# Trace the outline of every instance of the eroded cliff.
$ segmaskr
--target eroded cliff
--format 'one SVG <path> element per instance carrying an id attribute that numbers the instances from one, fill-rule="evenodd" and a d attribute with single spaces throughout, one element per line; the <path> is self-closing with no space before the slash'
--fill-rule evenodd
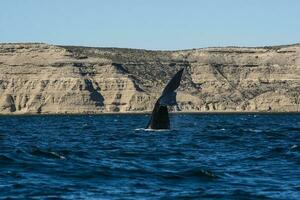
<path id="1" fill-rule="evenodd" d="M 187 111 L 268 111 L 300 111 L 300 45 L 254 48 L 240 48 L 234 47 L 201 49 L 178 51 L 152 51 L 129 49 L 77 47 L 26 43 L 28 44 L 0 44 L 0 114 L 47 113 L 51 114 L 60 113 L 93 113 L 150 111 L 164 86 L 174 73 L 182 67 L 186 68 L 182 83 L 178 93 L 178 105 L 174 110 Z"/>

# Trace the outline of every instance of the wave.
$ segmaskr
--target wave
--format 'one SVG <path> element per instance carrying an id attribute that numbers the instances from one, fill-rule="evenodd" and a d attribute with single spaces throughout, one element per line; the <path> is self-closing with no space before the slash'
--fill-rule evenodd
<path id="1" fill-rule="evenodd" d="M 14 162 L 15 160 L 5 155 L 0 155 L 0 164 L 6 164 Z"/>
<path id="2" fill-rule="evenodd" d="M 45 151 L 38 149 L 33 149 L 30 153 L 31 155 L 38 156 L 50 159 L 66 159 L 66 157 L 55 152 L 51 151 Z"/>
<path id="3" fill-rule="evenodd" d="M 158 174 L 161 176 L 166 179 L 201 179 L 206 181 L 207 180 L 213 180 L 219 178 L 219 176 L 218 176 L 212 172 L 208 170 L 197 168 L 196 169 L 192 169 L 183 171 L 175 172 L 165 172 Z"/>

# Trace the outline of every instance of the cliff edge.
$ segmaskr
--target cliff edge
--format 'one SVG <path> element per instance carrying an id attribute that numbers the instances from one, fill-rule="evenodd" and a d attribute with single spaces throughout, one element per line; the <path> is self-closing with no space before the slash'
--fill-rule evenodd
<path id="1" fill-rule="evenodd" d="M 174 73 L 183 67 L 186 69 L 178 93 L 178 106 L 173 110 L 191 112 L 203 112 L 218 111 L 223 112 L 246 111 L 250 112 L 263 111 L 294 112 L 300 112 L 300 45 L 279 46 L 255 48 L 246 48 L 232 47 L 196 49 L 180 51 L 154 51 L 131 49 L 83 47 L 71 46 L 59 46 L 36 43 L 4 44 L 0 45 L 0 114 L 31 114 L 35 113 L 48 114 L 58 114 L 72 113 L 76 114 L 89 113 L 128 112 L 151 111 L 156 100 L 164 86 Z"/>

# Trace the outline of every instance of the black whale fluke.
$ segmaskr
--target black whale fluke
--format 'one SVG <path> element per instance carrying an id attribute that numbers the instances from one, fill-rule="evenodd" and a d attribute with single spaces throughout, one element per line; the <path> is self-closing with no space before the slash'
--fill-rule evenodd
<path id="1" fill-rule="evenodd" d="M 170 122 L 169 117 L 168 110 L 167 106 L 171 106 L 176 105 L 176 94 L 175 90 L 179 87 L 184 68 L 183 68 L 175 74 L 171 80 L 168 83 L 164 89 L 161 96 L 159 98 L 155 104 L 154 108 L 152 112 L 151 118 L 146 128 L 151 129 L 170 129 Z"/>

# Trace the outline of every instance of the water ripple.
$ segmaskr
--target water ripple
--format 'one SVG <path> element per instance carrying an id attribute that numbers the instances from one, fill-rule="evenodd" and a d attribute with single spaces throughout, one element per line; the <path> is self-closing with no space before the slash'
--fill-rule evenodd
<path id="1" fill-rule="evenodd" d="M 52 116 L 0 116 L 0 199 L 144 199 L 300 199 L 299 187 L 300 173 L 300 115 L 216 115 L 171 115 L 172 129 L 165 131 L 156 131 L 144 129 L 149 117 L 144 115 Z"/>

